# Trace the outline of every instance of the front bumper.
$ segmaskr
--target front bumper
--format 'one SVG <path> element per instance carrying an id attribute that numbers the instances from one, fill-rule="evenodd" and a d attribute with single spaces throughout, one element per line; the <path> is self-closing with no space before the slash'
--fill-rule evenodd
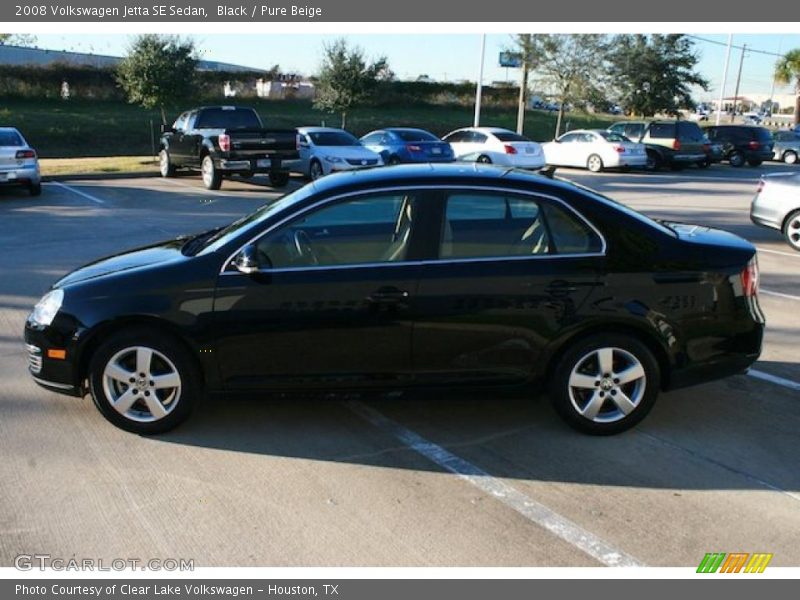
<path id="1" fill-rule="evenodd" d="M 36 383 L 49 390 L 68 395 L 81 396 L 83 391 L 82 385 L 77 375 L 78 371 L 76 362 L 78 358 L 76 342 L 74 336 L 65 336 L 54 327 L 42 327 L 26 322 L 24 334 L 25 346 L 28 357 L 28 369 Z M 64 359 L 51 357 L 49 351 L 54 349 L 65 350 L 65 355 Z"/>

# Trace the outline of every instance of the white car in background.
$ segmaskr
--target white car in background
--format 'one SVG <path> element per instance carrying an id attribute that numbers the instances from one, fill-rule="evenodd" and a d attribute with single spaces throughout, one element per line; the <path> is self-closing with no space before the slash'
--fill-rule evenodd
<path id="1" fill-rule="evenodd" d="M 345 130 L 325 127 L 298 127 L 299 160 L 294 168 L 313 180 L 333 172 L 359 169 L 380 166 L 384 165 L 380 155 L 363 146 L 357 138 Z"/>
<path id="2" fill-rule="evenodd" d="M 529 169 L 541 169 L 545 164 L 544 155 L 540 144 L 510 130 L 492 127 L 471 127 L 453 131 L 444 137 L 443 141 L 449 143 L 453 149 L 456 160 L 492 164 Z"/>
<path id="3" fill-rule="evenodd" d="M 645 167 L 647 163 L 647 156 L 645 144 L 633 142 L 621 134 L 604 130 L 575 130 L 566 133 L 554 141 L 542 144 L 547 165 L 586 168 L 593 172 L 599 172 L 607 168 L 618 168 Z"/>
<path id="4" fill-rule="evenodd" d="M 41 177 L 37 153 L 27 142 L 19 131 L 12 127 L 0 127 L 0 186 L 20 186 L 26 188 L 33 197 L 41 194 Z"/>

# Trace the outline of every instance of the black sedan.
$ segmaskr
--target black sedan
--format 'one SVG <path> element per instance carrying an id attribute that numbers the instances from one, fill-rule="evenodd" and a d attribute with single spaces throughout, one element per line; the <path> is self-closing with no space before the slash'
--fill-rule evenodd
<path id="1" fill-rule="evenodd" d="M 633 426 L 650 411 L 660 391 L 744 372 L 759 355 L 765 322 L 757 299 L 758 274 L 754 246 L 733 234 L 700 226 L 655 222 L 593 191 L 536 174 L 475 165 L 412 165 L 330 176 L 308 185 L 226 227 L 109 257 L 74 271 L 56 283 L 33 310 L 24 327 L 31 372 L 39 385 L 74 396 L 90 392 L 100 412 L 118 427 L 144 434 L 163 432 L 185 420 L 201 394 L 308 389 L 323 391 L 447 386 L 514 385 L 546 381 L 555 410 L 573 427 L 592 434 L 612 434 Z"/>

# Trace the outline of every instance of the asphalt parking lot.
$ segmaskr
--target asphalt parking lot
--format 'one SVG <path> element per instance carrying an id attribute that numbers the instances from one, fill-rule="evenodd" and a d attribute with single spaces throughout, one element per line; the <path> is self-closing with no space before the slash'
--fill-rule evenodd
<path id="1" fill-rule="evenodd" d="M 0 189 L 0 519 L 0 566 L 11 566 L 16 554 L 42 552 L 66 558 L 191 558 L 200 566 L 595 566 L 606 565 L 696 566 L 707 552 L 772 552 L 772 566 L 800 566 L 800 471 L 797 458 L 800 438 L 800 320 L 800 256 L 786 246 L 778 233 L 751 225 L 747 211 L 760 172 L 787 170 L 779 164 L 738 170 L 716 165 L 707 170 L 642 174 L 558 171 L 651 215 L 728 229 L 757 245 L 762 276 L 760 300 L 769 322 L 763 355 L 750 374 L 662 395 L 650 416 L 636 430 L 610 438 L 585 437 L 565 427 L 543 398 L 517 392 L 340 398 L 261 398 L 206 403 L 184 427 L 155 439 L 135 436 L 110 426 L 89 400 L 59 396 L 38 388 L 28 375 L 21 335 L 26 314 L 51 283 L 67 271 L 106 254 L 232 221 L 275 195 L 269 187 L 230 181 L 217 193 L 203 189 L 197 177 L 96 180 L 46 183 L 39 199 Z"/>

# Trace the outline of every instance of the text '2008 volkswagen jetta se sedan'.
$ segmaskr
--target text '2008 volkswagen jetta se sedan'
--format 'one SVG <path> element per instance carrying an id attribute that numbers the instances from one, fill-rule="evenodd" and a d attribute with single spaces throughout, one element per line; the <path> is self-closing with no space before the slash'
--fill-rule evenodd
<path id="1" fill-rule="evenodd" d="M 641 421 L 661 391 L 743 372 L 758 358 L 765 322 L 757 299 L 758 275 L 755 247 L 733 234 L 703 227 L 656 222 L 590 190 L 537 174 L 475 165 L 415 165 L 333 175 L 295 191 L 224 228 L 119 254 L 80 268 L 59 280 L 37 305 L 26 322 L 25 334 L 32 375 L 45 388 L 75 395 L 91 394 L 97 407 L 111 423 L 146 435 L 165 431 L 185 421 L 200 394 L 302 389 L 341 390 L 546 383 L 555 409 L 574 428 L 592 434 L 618 433 Z"/>

